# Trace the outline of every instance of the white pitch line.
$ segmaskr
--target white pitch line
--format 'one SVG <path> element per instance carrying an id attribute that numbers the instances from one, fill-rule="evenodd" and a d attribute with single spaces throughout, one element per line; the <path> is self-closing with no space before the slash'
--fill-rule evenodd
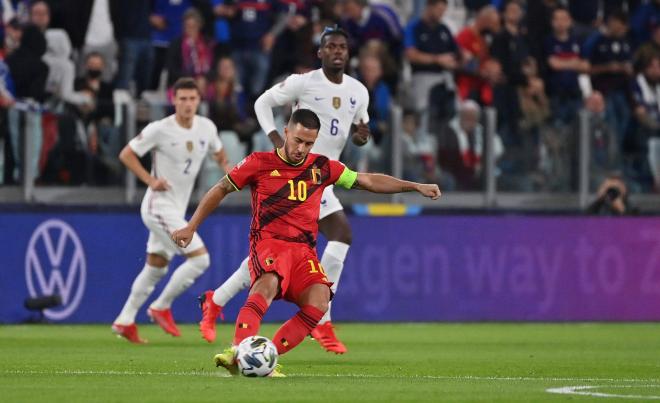
<path id="1" fill-rule="evenodd" d="M 509 382 L 513 381 L 528 382 L 618 382 L 641 383 L 660 383 L 660 379 L 610 378 L 552 377 L 508 377 L 486 376 L 473 376 L 469 375 L 459 376 L 410 375 L 383 375 L 346 373 L 340 374 L 320 374 L 298 373 L 289 373 L 288 376 L 293 377 L 334 378 L 360 378 L 383 379 L 421 379 L 444 380 L 475 381 L 504 381 Z M 150 371 L 143 371 L 87 370 L 6 370 L 1 373 L 9 375 L 96 375 L 119 376 L 192 376 L 217 377 L 230 377 L 225 372 L 187 371 L 160 372 Z"/>
<path id="2" fill-rule="evenodd" d="M 610 388 L 640 388 L 649 387 L 660 388 L 660 384 L 654 385 L 609 385 L 587 386 L 569 386 L 557 388 L 550 388 L 546 389 L 546 392 L 555 394 L 578 395 L 594 397 L 613 398 L 635 399 L 654 400 L 660 400 L 660 396 L 654 395 L 644 395 L 624 394 L 612 393 L 596 392 L 591 390 L 605 387 Z"/>

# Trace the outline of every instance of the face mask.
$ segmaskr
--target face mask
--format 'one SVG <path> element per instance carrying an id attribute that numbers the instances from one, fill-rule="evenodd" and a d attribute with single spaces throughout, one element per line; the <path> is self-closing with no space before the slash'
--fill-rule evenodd
<path id="1" fill-rule="evenodd" d="M 87 72 L 87 76 L 92 79 L 96 79 L 100 77 L 102 75 L 102 71 L 100 70 L 88 70 Z"/>

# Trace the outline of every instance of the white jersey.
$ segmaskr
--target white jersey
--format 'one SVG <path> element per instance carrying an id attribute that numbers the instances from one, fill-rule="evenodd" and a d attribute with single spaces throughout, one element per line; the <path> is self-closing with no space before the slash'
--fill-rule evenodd
<path id="1" fill-rule="evenodd" d="M 177 123 L 173 114 L 163 119 L 151 123 L 144 128 L 141 133 L 129 142 L 130 148 L 140 157 L 150 151 L 152 152 L 152 164 L 151 173 L 153 177 L 165 179 L 171 188 L 165 191 L 154 191 L 148 187 L 142 203 L 142 212 L 149 212 L 164 208 L 170 209 L 184 216 L 196 177 L 205 158 L 221 150 L 222 146 L 216 127 L 212 121 L 205 117 L 194 116 L 191 128 L 187 129 Z"/>
<path id="2" fill-rule="evenodd" d="M 331 82 L 325 75 L 321 68 L 307 73 L 291 75 L 265 92 L 255 104 L 255 111 L 260 124 L 266 135 L 276 129 L 272 116 L 272 106 L 293 104 L 293 109 L 310 109 L 318 115 L 321 125 L 318 138 L 311 152 L 321 154 L 333 159 L 338 159 L 347 141 L 352 124 L 358 124 L 361 120 L 366 124 L 369 120 L 368 112 L 369 98 L 368 90 L 362 83 L 350 76 L 344 75 L 341 85 Z"/>

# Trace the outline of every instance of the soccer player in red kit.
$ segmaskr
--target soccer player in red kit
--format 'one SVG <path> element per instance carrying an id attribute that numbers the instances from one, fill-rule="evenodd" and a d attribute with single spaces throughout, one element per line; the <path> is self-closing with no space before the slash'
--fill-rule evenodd
<path id="1" fill-rule="evenodd" d="M 237 318 L 233 346 L 215 356 L 216 365 L 224 367 L 236 375 L 235 347 L 245 338 L 258 334 L 262 318 L 274 299 L 285 299 L 299 306 L 301 310 L 278 330 L 272 339 L 280 355 L 284 354 L 299 344 L 317 324 L 327 310 L 331 295 L 330 285 L 315 251 L 321 195 L 325 187 L 332 185 L 348 188 L 364 189 L 377 193 L 394 193 L 416 191 L 435 200 L 441 195 L 436 184 L 422 184 L 401 180 L 387 175 L 359 173 L 352 171 L 339 162 L 310 152 L 318 135 L 320 121 L 315 113 L 307 109 L 298 109 L 292 115 L 285 130 L 284 146 L 271 152 L 255 152 L 248 156 L 205 195 L 187 226 L 174 232 L 171 236 L 178 246 L 187 245 L 200 224 L 219 204 L 227 194 L 250 185 L 252 194 L 252 220 L 250 230 L 250 255 L 249 266 L 252 286 L 248 297 Z M 279 371 L 275 371 L 274 376 L 282 376 Z"/>

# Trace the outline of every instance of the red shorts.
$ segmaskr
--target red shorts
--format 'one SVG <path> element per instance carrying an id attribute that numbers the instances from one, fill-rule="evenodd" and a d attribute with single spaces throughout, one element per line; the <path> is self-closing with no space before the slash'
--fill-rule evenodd
<path id="1" fill-rule="evenodd" d="M 251 247 L 249 265 L 251 280 L 252 285 L 263 273 L 274 272 L 279 276 L 281 289 L 275 299 L 281 298 L 291 302 L 296 303 L 300 295 L 305 289 L 314 284 L 323 284 L 329 287 L 333 284 L 329 282 L 319 261 L 315 250 L 304 244 L 284 241 L 276 239 L 267 239 L 258 242 L 255 247 Z"/>

